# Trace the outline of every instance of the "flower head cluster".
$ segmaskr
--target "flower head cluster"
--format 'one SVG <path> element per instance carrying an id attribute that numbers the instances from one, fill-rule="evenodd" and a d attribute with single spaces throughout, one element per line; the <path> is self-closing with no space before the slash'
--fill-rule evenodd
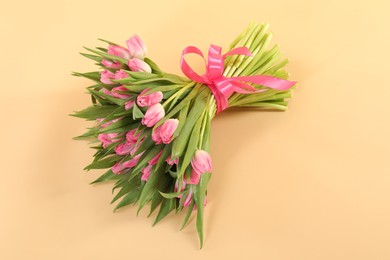
<path id="1" fill-rule="evenodd" d="M 162 91 L 154 90 L 153 86 L 149 87 L 145 86 L 140 92 L 132 91 L 131 85 L 124 85 L 116 83 L 116 80 L 127 79 L 131 78 L 131 72 L 140 72 L 151 73 L 151 68 L 144 60 L 146 55 L 147 49 L 142 40 L 136 34 L 127 41 L 127 48 L 116 45 L 108 45 L 107 54 L 121 58 L 121 61 L 106 59 L 102 59 L 101 63 L 105 68 L 100 74 L 100 81 L 104 86 L 100 91 L 106 99 L 114 98 L 122 104 L 124 116 L 116 117 L 109 120 L 106 118 L 98 118 L 99 128 L 100 132 L 97 137 L 104 149 L 110 149 L 117 159 L 111 168 L 112 173 L 116 175 L 123 175 L 138 170 L 140 181 L 147 182 L 158 166 L 163 164 L 172 169 L 176 169 L 179 162 L 179 158 L 172 159 L 171 153 L 163 153 L 165 147 L 171 143 L 175 137 L 175 132 L 178 128 L 179 124 L 179 120 L 175 117 L 169 118 L 165 118 L 166 114 L 164 106 L 164 95 Z M 195 167 L 191 179 L 182 182 L 186 184 L 195 184 L 202 172 L 201 166 L 195 166 L 200 163 L 195 163 L 191 166 Z M 132 121 L 134 123 L 131 128 L 124 132 L 120 125 L 126 125 Z M 183 202 L 183 206 L 189 206 L 188 202 L 192 196 L 190 193 L 187 200 Z M 140 116 L 135 118 L 136 110 L 140 111 Z M 125 115 L 133 113 L 133 118 Z M 155 155 L 152 157 L 148 157 L 151 152 Z M 151 146 L 147 146 L 151 141 L 153 142 Z M 149 158 L 146 162 L 144 158 Z M 114 128 L 117 124 L 118 128 Z M 194 156 L 194 160 L 198 157 Z"/>

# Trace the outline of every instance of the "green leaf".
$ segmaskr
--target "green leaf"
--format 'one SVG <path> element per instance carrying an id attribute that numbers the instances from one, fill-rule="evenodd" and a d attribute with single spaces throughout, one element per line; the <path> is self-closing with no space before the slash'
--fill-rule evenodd
<path id="1" fill-rule="evenodd" d="M 180 229 L 181 230 L 185 227 L 190 217 L 193 210 L 195 204 L 195 200 L 192 200 L 190 205 L 186 213 L 186 215 L 183 221 L 182 225 Z"/>
<path id="2" fill-rule="evenodd" d="M 120 84 L 124 84 L 126 85 L 131 84 L 131 85 L 139 83 L 139 84 L 143 84 L 144 80 L 148 80 L 153 79 L 159 77 L 155 74 L 146 72 L 136 72 L 127 70 L 123 70 L 130 76 L 122 79 L 120 79 L 112 80 L 112 81 Z"/>
<path id="3" fill-rule="evenodd" d="M 178 197 L 181 193 L 182 195 L 182 192 L 166 193 L 164 193 L 160 191 L 158 192 L 162 195 L 161 196 L 167 199 L 170 199 Z"/>
<path id="4" fill-rule="evenodd" d="M 112 167 L 112 166 L 122 157 L 118 155 L 114 155 L 112 156 L 111 156 L 102 160 L 97 161 L 92 163 L 84 168 L 84 170 L 97 169 L 103 169 Z"/>
<path id="5" fill-rule="evenodd" d="M 88 91 L 96 95 L 104 98 L 109 101 L 110 101 L 115 104 L 121 106 L 125 103 L 126 100 L 121 99 L 117 98 L 111 96 L 98 91 L 96 91 L 92 89 L 88 89 Z"/>
<path id="6" fill-rule="evenodd" d="M 187 103 L 180 111 L 178 121 L 179 119 L 179 124 L 172 137 L 172 140 L 176 138 L 180 133 L 186 122 L 188 114 L 189 107 L 189 103 Z"/>
<path id="7" fill-rule="evenodd" d="M 99 148 L 101 149 L 95 153 L 94 158 L 94 162 L 100 160 L 109 155 L 114 154 L 114 150 L 118 143 L 116 142 L 114 142 L 110 144 L 105 148 L 102 148 L 102 144 Z"/>
<path id="8" fill-rule="evenodd" d="M 136 128 L 138 124 L 137 122 L 133 122 L 130 117 L 124 117 L 124 118 L 113 123 L 99 130 L 99 133 L 111 133 L 116 132 L 121 133 L 126 131 L 131 130 Z"/>
<path id="9" fill-rule="evenodd" d="M 177 113 L 183 106 L 190 103 L 194 97 L 198 94 L 200 89 L 201 89 L 202 85 L 194 82 L 191 82 L 185 85 L 173 95 L 168 98 L 165 99 L 167 99 L 164 104 L 164 108 L 167 104 L 171 103 L 167 111 L 173 115 Z M 181 99 L 183 100 L 177 106 L 176 103 Z M 178 110 L 175 112 L 173 111 Z"/>
<path id="10" fill-rule="evenodd" d="M 95 47 L 96 49 L 101 51 L 105 53 L 109 52 L 108 51 L 108 49 L 103 47 Z"/>
<path id="11" fill-rule="evenodd" d="M 184 152 L 189 140 L 190 136 L 194 133 L 199 132 L 200 122 L 196 132 L 194 126 L 197 122 L 202 113 L 206 107 L 207 101 L 206 103 L 207 95 L 211 92 L 207 91 L 202 91 L 197 97 L 194 101 L 194 105 L 191 108 L 187 118 L 185 124 L 181 130 L 180 135 L 173 140 L 172 157 L 174 159 L 180 157 Z"/>
<path id="12" fill-rule="evenodd" d="M 80 53 L 81 55 L 87 58 L 95 61 L 101 63 L 101 62 L 103 59 L 102 57 L 94 55 L 84 53 Z"/>
<path id="13" fill-rule="evenodd" d="M 102 106 L 98 105 L 93 105 L 95 106 L 91 106 L 83 110 L 75 112 L 76 113 L 69 115 L 71 116 L 88 119 L 91 120 L 95 120 L 98 118 L 103 118 L 110 114 L 111 113 L 116 109 L 117 109 L 117 106 L 109 105 Z"/>
<path id="14" fill-rule="evenodd" d="M 163 199 L 162 204 L 161 204 L 159 212 L 157 216 L 153 225 L 154 226 L 170 213 L 171 211 L 175 209 L 176 203 L 176 199 Z"/>
<path id="15" fill-rule="evenodd" d="M 122 112 L 118 112 L 114 114 L 114 117 L 119 118 L 117 117 L 126 116 L 131 116 L 129 115 L 133 113 L 132 109 L 128 109 L 130 110 L 125 110 Z"/>
<path id="16" fill-rule="evenodd" d="M 146 92 L 145 91 L 145 95 L 148 95 L 152 93 L 160 91 L 164 93 L 164 92 L 171 91 L 177 91 L 177 89 L 179 89 L 183 87 L 183 85 L 161 85 L 163 86 L 159 86 L 152 88 Z"/>
<path id="17" fill-rule="evenodd" d="M 150 151 L 147 151 L 142 155 L 137 164 L 133 169 L 133 172 L 136 173 L 142 170 L 150 160 L 162 150 L 163 145 L 162 144 L 154 146 Z M 140 149 L 141 148 L 137 149 L 140 150 Z"/>
<path id="18" fill-rule="evenodd" d="M 123 187 L 120 190 L 112 200 L 111 203 L 113 203 L 126 194 L 130 192 L 135 189 L 139 188 L 140 186 L 141 181 L 140 178 L 133 178 L 129 181 L 126 180 L 122 182 L 119 184 Z M 118 188 L 117 186 L 116 188 Z"/>
<path id="19" fill-rule="evenodd" d="M 161 203 L 163 198 L 162 197 L 159 193 L 155 193 L 153 196 L 152 201 L 151 199 L 151 204 L 150 211 L 148 215 L 149 218 L 150 216 Z"/>
<path id="20" fill-rule="evenodd" d="M 144 60 L 151 68 L 153 73 L 160 74 L 161 74 L 161 70 L 160 69 L 157 65 L 157 64 L 152 61 L 152 60 L 146 57 L 145 56 Z"/>
<path id="21" fill-rule="evenodd" d="M 144 141 L 141 144 L 137 150 L 134 154 L 134 156 L 135 156 L 144 151 L 154 146 L 155 144 L 151 137 L 150 133 L 150 129 L 146 129 L 143 134 L 145 137 Z M 140 140 L 141 136 L 138 140 Z"/>
<path id="22" fill-rule="evenodd" d="M 115 119 L 118 119 L 124 116 L 119 116 L 117 115 L 121 113 L 126 110 L 125 109 L 123 105 L 121 106 L 116 106 L 114 105 L 116 109 L 111 112 L 111 113 L 104 117 L 103 121 L 100 122 L 100 125 L 102 125 L 111 121 Z M 130 116 L 129 118 L 131 118 Z"/>
<path id="23" fill-rule="evenodd" d="M 161 171 L 154 171 L 152 168 L 152 173 L 151 173 L 149 178 L 144 187 L 140 196 L 139 203 L 139 207 L 137 213 L 138 214 L 139 212 L 145 205 L 153 196 L 157 191 L 158 190 L 158 186 L 163 182 L 167 180 L 167 176 Z"/>
<path id="24" fill-rule="evenodd" d="M 170 155 L 171 151 L 171 147 L 172 147 L 171 143 L 166 145 L 165 145 L 163 149 L 163 151 L 156 165 L 156 170 L 159 170 L 164 164 L 169 155 Z"/>
<path id="25" fill-rule="evenodd" d="M 140 193 L 140 188 L 137 188 L 132 190 L 124 196 L 122 200 L 118 203 L 114 210 L 114 212 L 121 208 L 137 201 L 139 193 Z"/>
<path id="26" fill-rule="evenodd" d="M 180 170 L 178 174 L 179 177 L 183 175 L 191 161 L 194 154 L 198 146 L 200 135 L 201 126 L 203 119 L 202 117 L 199 117 L 189 136 L 188 146 L 187 144 L 180 146 L 176 149 L 182 149 L 183 153 L 185 151 L 183 159 L 180 163 L 179 161 L 180 166 Z M 183 134 L 178 137 L 179 139 L 184 133 L 184 129 L 182 133 Z M 174 149 L 172 149 L 172 153 L 174 153 Z M 174 144 L 173 147 L 175 148 Z M 187 145 L 186 147 L 184 146 Z"/>
<path id="27" fill-rule="evenodd" d="M 112 105 L 113 102 L 110 102 L 110 101 L 103 98 L 100 95 L 90 92 L 88 88 L 87 91 L 88 89 L 90 96 L 91 94 L 91 98 L 93 102 L 93 104 L 97 104 L 97 102 L 101 104 L 102 105 Z M 101 93 L 99 92 L 97 91 L 97 93 Z"/>
<path id="28" fill-rule="evenodd" d="M 73 137 L 74 140 L 85 140 L 89 139 L 97 134 L 97 133 L 99 129 L 100 128 L 94 127 L 92 128 L 88 131 L 81 135 L 76 137 Z"/>
<path id="29" fill-rule="evenodd" d="M 98 38 L 98 40 L 106 43 L 110 45 L 112 45 L 121 46 L 117 44 L 107 40 L 100 38 Z"/>
<path id="30" fill-rule="evenodd" d="M 97 82 L 100 82 L 100 73 L 98 72 L 89 72 L 85 73 L 73 72 L 72 75 L 75 76 L 83 77 L 93 80 Z"/>
<path id="31" fill-rule="evenodd" d="M 134 102 L 133 111 L 133 119 L 134 121 L 139 118 L 143 118 L 144 116 L 144 114 L 142 112 Z"/>
<path id="32" fill-rule="evenodd" d="M 177 171 L 175 171 L 169 170 L 169 173 L 171 177 L 176 178 L 177 178 L 178 174 Z"/>
<path id="33" fill-rule="evenodd" d="M 90 183 L 91 184 L 99 183 L 108 181 L 113 180 L 120 178 L 120 176 L 119 175 L 115 175 L 112 171 L 111 169 L 102 175 L 97 179 Z"/>
<path id="34" fill-rule="evenodd" d="M 204 239 L 203 222 L 204 202 L 204 197 L 205 199 L 207 185 L 211 177 L 211 173 L 203 173 L 200 178 L 199 184 L 195 187 L 194 192 L 194 197 L 197 208 L 197 219 L 196 223 L 198 235 L 200 240 L 200 248 L 202 248 Z"/>
<path id="35" fill-rule="evenodd" d="M 110 60 L 117 61 L 123 64 L 126 64 L 127 62 L 127 60 L 123 58 L 108 54 L 108 53 L 101 51 L 95 50 L 85 47 L 83 47 L 87 50 L 93 53 L 97 54 L 102 57 Z"/>

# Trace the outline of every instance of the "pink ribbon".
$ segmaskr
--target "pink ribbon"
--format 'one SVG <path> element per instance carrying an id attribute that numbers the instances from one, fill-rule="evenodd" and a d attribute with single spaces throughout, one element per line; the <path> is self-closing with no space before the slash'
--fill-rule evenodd
<path id="1" fill-rule="evenodd" d="M 215 98 L 217 106 L 217 113 L 221 112 L 229 106 L 228 102 L 228 98 L 235 92 L 243 94 L 247 94 L 266 91 L 268 89 L 263 89 L 259 90 L 250 85 L 245 82 L 261 85 L 270 88 L 278 90 L 287 90 L 297 83 L 271 76 L 263 75 L 228 77 L 223 76 L 224 66 L 224 61 L 227 56 L 238 55 L 253 56 L 247 47 L 241 47 L 235 48 L 223 55 L 221 53 L 222 48 L 215 45 L 211 45 L 208 54 L 208 62 L 207 64 L 202 52 L 197 47 L 189 46 L 183 50 L 181 58 L 181 68 L 184 74 L 191 80 L 207 85 L 212 92 Z M 184 58 L 186 54 L 196 54 L 202 57 L 205 63 L 206 69 L 206 73 L 202 75 L 197 74 L 187 63 Z"/>

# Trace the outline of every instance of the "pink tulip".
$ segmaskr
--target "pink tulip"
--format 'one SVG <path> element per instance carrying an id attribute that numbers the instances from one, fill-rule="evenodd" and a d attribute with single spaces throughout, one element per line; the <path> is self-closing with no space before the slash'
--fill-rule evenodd
<path id="1" fill-rule="evenodd" d="M 149 107 L 146 112 L 144 116 L 141 121 L 142 124 L 148 126 L 146 127 L 151 127 L 153 126 L 160 120 L 165 116 L 165 112 L 163 106 L 159 103 L 158 103 Z"/>
<path id="2" fill-rule="evenodd" d="M 160 136 L 161 126 L 157 127 L 152 133 L 152 139 L 155 143 L 156 144 L 160 144 L 162 143 L 161 134 Z"/>
<path id="3" fill-rule="evenodd" d="M 181 192 L 185 190 L 186 184 L 184 180 L 183 179 L 182 184 L 180 191 Z M 178 181 L 176 180 L 174 188 L 174 191 L 175 193 L 178 192 Z M 182 194 L 181 194 L 176 197 L 180 198 L 182 197 Z"/>
<path id="4" fill-rule="evenodd" d="M 116 70 L 115 77 L 114 79 L 117 80 L 129 77 L 129 75 L 123 70 L 118 70 L 117 72 Z"/>
<path id="5" fill-rule="evenodd" d="M 178 119 L 168 119 L 168 120 L 164 122 L 161 126 L 160 135 L 161 139 L 164 144 L 168 144 L 172 141 L 172 137 L 177 127 L 178 127 L 179 121 Z"/>
<path id="6" fill-rule="evenodd" d="M 127 64 L 130 69 L 135 72 L 144 72 L 151 73 L 152 71 L 150 66 L 144 61 L 140 59 L 136 58 L 131 58 L 133 59 L 128 60 Z"/>
<path id="7" fill-rule="evenodd" d="M 125 167 L 121 162 L 120 164 L 119 162 L 115 164 L 112 168 L 113 173 L 116 174 L 120 174 L 124 172 L 122 171 L 126 168 Z"/>
<path id="8" fill-rule="evenodd" d="M 127 99 L 131 97 L 131 95 L 129 94 L 125 94 L 121 92 L 129 92 L 129 91 L 126 87 L 122 86 L 118 86 L 120 87 L 114 87 L 111 92 L 114 97 L 122 99 Z"/>
<path id="9" fill-rule="evenodd" d="M 101 63 L 106 67 L 111 68 L 118 69 L 122 68 L 122 65 L 119 63 L 115 61 L 104 60 L 103 59 Z"/>
<path id="10" fill-rule="evenodd" d="M 150 165 L 155 165 L 159 162 L 158 161 L 160 158 L 163 151 L 162 150 L 152 158 L 148 163 Z"/>
<path id="11" fill-rule="evenodd" d="M 135 143 L 133 148 L 130 152 L 130 153 L 133 157 L 134 155 L 135 154 L 142 143 L 143 142 L 143 138 L 142 140 L 139 141 L 141 142 Z"/>
<path id="12" fill-rule="evenodd" d="M 128 131 L 126 134 L 126 139 L 128 143 L 135 144 L 140 136 L 141 134 L 141 132 L 140 132 L 136 134 L 137 129 L 135 129 Z"/>
<path id="13" fill-rule="evenodd" d="M 143 107 L 150 106 L 161 102 L 163 98 L 163 93 L 160 91 L 154 92 L 147 95 L 144 94 L 150 90 L 150 88 L 148 88 L 144 90 L 137 96 L 137 102 L 138 106 Z"/>
<path id="14" fill-rule="evenodd" d="M 171 155 L 169 155 L 167 159 L 166 160 L 166 161 L 168 165 L 172 165 L 176 164 L 177 165 L 179 161 L 179 158 L 177 158 L 174 160 L 171 159 Z"/>
<path id="15" fill-rule="evenodd" d="M 105 148 L 112 143 L 114 143 L 120 141 L 120 139 L 116 137 L 119 135 L 116 133 L 103 133 L 98 135 L 98 140 L 102 142 L 103 146 L 103 148 Z"/>
<path id="16" fill-rule="evenodd" d="M 133 35 L 132 37 L 127 40 L 127 42 L 126 42 L 131 56 L 134 57 L 141 59 L 145 59 L 144 58 L 146 55 L 147 49 L 145 45 L 141 39 L 138 35 Z"/>
<path id="17" fill-rule="evenodd" d="M 189 180 L 188 180 L 185 178 L 186 183 L 188 184 L 197 185 L 199 183 L 201 174 L 197 173 L 196 171 L 192 170 L 191 173 Z"/>
<path id="18" fill-rule="evenodd" d="M 131 159 L 123 163 L 124 167 L 129 168 L 131 168 L 137 165 L 138 162 L 143 153 L 143 152 L 135 156 Z"/>
<path id="19" fill-rule="evenodd" d="M 142 173 L 141 180 L 143 181 L 147 181 L 149 179 L 152 169 L 152 165 L 150 165 L 146 166 L 142 171 Z"/>
<path id="20" fill-rule="evenodd" d="M 107 70 L 105 70 L 100 73 L 100 81 L 105 84 L 115 84 L 110 80 L 115 78 L 115 74 Z"/>
<path id="21" fill-rule="evenodd" d="M 113 93 L 109 90 L 105 88 L 103 88 L 103 93 L 110 96 L 114 97 Z"/>
<path id="22" fill-rule="evenodd" d="M 129 51 L 125 48 L 120 46 L 114 45 L 110 45 L 108 48 L 108 54 L 123 58 L 127 60 L 130 59 L 131 56 Z"/>
<path id="23" fill-rule="evenodd" d="M 195 153 L 194 157 L 192 159 L 191 164 L 194 171 L 195 172 L 200 175 L 206 172 L 211 172 L 212 170 L 211 158 L 209 154 L 206 151 L 202 150 L 197 150 Z"/>
<path id="24" fill-rule="evenodd" d="M 125 110 L 129 110 L 133 107 L 135 102 L 133 101 L 135 100 L 132 100 L 125 102 Z"/>
<path id="25" fill-rule="evenodd" d="M 126 143 L 122 143 L 116 146 L 115 149 L 114 148 L 116 154 L 121 155 L 125 155 L 130 154 L 131 150 L 134 148 L 134 144 L 132 144 L 125 142 Z"/>
<path id="26" fill-rule="evenodd" d="M 186 206 L 184 207 L 190 206 L 193 198 L 193 192 L 191 189 L 185 198 L 183 202 L 183 206 Z"/>

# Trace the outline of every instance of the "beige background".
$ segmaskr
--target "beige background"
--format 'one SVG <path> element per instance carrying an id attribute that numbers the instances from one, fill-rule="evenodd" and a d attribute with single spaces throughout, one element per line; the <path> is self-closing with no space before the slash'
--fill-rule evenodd
<path id="1" fill-rule="evenodd" d="M 1 42 L 1 156 L 2 176 L 0 184 L 0 259 L 8 259 L 173 259 L 270 259 L 296 260 L 349 259 L 390 260 L 390 169 L 389 164 L 390 144 L 389 77 L 389 1 L 319 1 L 305 0 L 283 1 L 212 1 L 208 0 L 188 1 L 45 1 L 32 1 L 9 1 L 2 3 L 0 14 Z M 209 203 L 206 207 L 205 218 L 206 239 L 204 248 L 200 252 L 193 219 L 185 231 L 178 231 L 184 214 L 172 215 L 153 228 L 145 209 L 137 219 L 135 206 L 112 214 L 110 185 L 88 185 L 100 172 L 83 172 L 82 168 L 90 162 L 92 153 L 85 142 L 77 142 L 70 139 L 83 132 L 89 123 L 66 115 L 89 105 L 89 98 L 83 91 L 90 81 L 70 76 L 71 71 L 90 71 L 96 67 L 77 53 L 85 46 L 96 46 L 100 37 L 123 43 L 131 34 L 138 33 L 149 46 L 149 55 L 165 70 L 180 74 L 178 66 L 181 50 L 188 45 L 195 45 L 205 50 L 210 43 L 226 46 L 249 22 L 256 20 L 269 22 L 281 49 L 290 60 L 289 69 L 293 79 L 300 82 L 287 112 L 226 111 L 212 122 L 212 151 L 214 170 L 209 189 Z"/>

